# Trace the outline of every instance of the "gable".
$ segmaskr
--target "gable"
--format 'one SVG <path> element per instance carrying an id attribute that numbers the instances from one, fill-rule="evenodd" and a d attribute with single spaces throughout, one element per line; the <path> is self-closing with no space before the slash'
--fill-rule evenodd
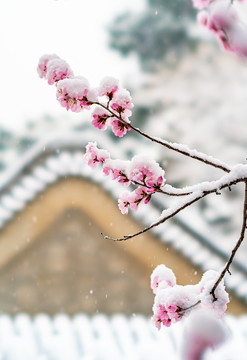
<path id="1" fill-rule="evenodd" d="M 68 178 L 52 185 L 45 190 L 12 220 L 0 233 L 0 310 L 7 313 L 26 312 L 30 313 L 45 312 L 52 314 L 58 312 L 65 312 L 71 314 L 81 311 L 89 313 L 102 312 L 109 313 L 122 312 L 129 315 L 138 312 L 145 314 L 150 314 L 152 309 L 153 297 L 149 284 L 150 275 L 154 267 L 162 261 L 178 269 L 178 276 L 185 281 L 194 277 L 192 268 L 184 260 L 176 258 L 175 254 L 148 234 L 141 236 L 137 239 L 128 242 L 120 243 L 104 239 L 101 234 L 103 232 L 112 236 L 118 236 L 127 231 L 137 231 L 139 227 L 130 217 L 121 215 L 117 210 L 117 203 L 97 185 L 89 181 L 75 178 Z"/>
<path id="2" fill-rule="evenodd" d="M 43 156 L 43 144 L 39 145 L 32 164 L 28 153 L 24 172 L 24 162 L 21 166 L 22 170 L 17 174 L 10 170 L 10 176 L 3 176 L 2 181 L 6 185 L 2 187 L 0 201 L 0 266 L 1 272 L 24 251 L 39 238 L 66 209 L 78 209 L 85 212 L 99 227 L 102 232 L 113 237 L 120 237 L 125 234 L 137 232 L 150 224 L 151 218 L 159 212 L 160 205 L 153 203 L 130 216 L 122 216 L 117 208 L 116 199 L 122 188 L 118 184 L 108 180 L 97 172 L 93 172 L 82 164 L 82 154 L 77 152 L 62 152 L 54 156 Z M 117 247 L 122 245 L 131 256 L 148 267 L 149 274 L 156 265 L 164 263 L 173 269 L 180 284 L 197 283 L 201 276 L 200 268 L 206 270 L 214 266 L 217 270 L 223 265 L 222 254 L 209 247 L 206 237 L 191 228 L 191 223 L 187 224 L 179 217 L 168 222 L 148 233 L 126 242 L 117 243 Z M 229 287 L 244 300 L 247 286 L 246 278 L 242 269 L 238 267 L 228 280 Z M 246 305 L 234 297 L 229 308 L 235 313 L 246 312 Z M 143 225 L 138 225 L 139 220 Z M 166 206 L 162 202 L 162 207 Z"/>

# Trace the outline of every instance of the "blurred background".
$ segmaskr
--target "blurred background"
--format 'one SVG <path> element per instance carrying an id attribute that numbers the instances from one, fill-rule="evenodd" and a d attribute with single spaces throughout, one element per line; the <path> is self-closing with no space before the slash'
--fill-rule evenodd
<path id="1" fill-rule="evenodd" d="M 162 137 L 170 141 L 182 143 L 213 156 L 232 165 L 239 162 L 246 163 L 247 144 L 246 125 L 247 102 L 246 97 L 247 64 L 228 53 L 223 53 L 214 39 L 197 25 L 195 12 L 190 0 L 103 0 L 91 0 L 86 2 L 79 0 L 44 0 L 40 1 L 22 0 L 11 0 L 0 3 L 1 86 L 0 141 L 0 168 L 3 180 L 1 190 L 2 197 L 8 192 L 10 183 L 4 181 L 6 172 L 12 168 L 11 182 L 17 182 L 22 173 L 29 175 L 31 165 L 38 165 L 44 153 L 31 159 L 25 169 L 20 165 L 28 152 L 49 135 L 83 134 L 90 128 L 89 113 L 70 113 L 61 108 L 55 97 L 55 89 L 39 78 L 36 69 L 39 58 L 46 53 L 55 53 L 68 62 L 76 75 L 83 75 L 96 87 L 102 77 L 109 75 L 120 79 L 121 84 L 130 91 L 135 105 L 132 120 L 132 124 L 153 135 Z M 35 235 L 35 246 L 17 249 L 18 256 L 11 255 L 4 263 L 0 277 L 0 310 L 9 313 L 24 311 L 32 314 L 42 311 L 52 314 L 62 311 L 72 314 L 82 310 L 92 314 L 97 311 L 133 313 L 139 311 L 151 315 L 152 294 L 145 296 L 149 290 L 149 276 L 153 267 L 153 259 L 145 269 L 125 254 L 118 255 L 112 249 L 116 263 L 115 273 L 108 262 L 105 248 L 91 241 L 92 247 L 84 254 L 86 239 L 95 239 L 100 231 L 85 210 L 83 214 L 70 208 L 63 208 L 63 213 L 41 228 L 39 233 Z M 218 240 L 216 245 L 220 250 L 229 251 L 238 235 L 241 221 L 242 191 L 241 186 L 219 197 L 213 196 L 201 201 L 197 209 L 203 221 Z M 219 171 L 154 146 L 151 154 L 166 168 L 167 182 L 175 186 L 185 186 L 201 181 L 216 179 L 221 175 Z M 130 132 L 129 140 L 121 139 L 116 144 L 124 147 L 125 141 L 129 141 L 137 154 L 150 145 Z M 21 212 L 1 227 L 3 233 L 8 225 L 14 227 L 17 235 L 23 217 Z M 128 287 L 133 280 L 131 289 L 135 288 L 136 280 L 140 278 L 140 299 L 132 299 L 133 291 Z M 237 255 L 241 265 L 246 267 L 246 247 Z M 105 277 L 93 285 L 86 280 L 97 278 L 107 266 Z M 127 271 L 131 263 L 135 268 L 132 276 Z M 91 262 L 96 253 L 101 253 L 100 260 Z M 61 144 L 52 153 L 58 156 L 61 149 Z M 109 295 L 112 299 L 111 305 L 104 305 Z M 104 136 L 115 142 L 110 133 Z M 105 289 L 111 283 L 112 293 Z M 79 266 L 89 261 L 86 269 Z M 89 301 L 98 290 L 98 297 Z M 195 267 L 191 264 L 191 274 L 195 272 Z M 55 299 L 53 291 L 61 295 Z M 66 149 L 73 147 L 72 140 Z M 3 214 L 7 205 L 2 204 Z M 40 211 L 39 224 L 43 221 Z M 42 204 L 42 190 L 39 200 Z M 90 265 L 93 270 L 88 274 Z M 36 223 L 35 216 L 31 222 Z M 71 247 L 71 236 L 74 242 Z"/>

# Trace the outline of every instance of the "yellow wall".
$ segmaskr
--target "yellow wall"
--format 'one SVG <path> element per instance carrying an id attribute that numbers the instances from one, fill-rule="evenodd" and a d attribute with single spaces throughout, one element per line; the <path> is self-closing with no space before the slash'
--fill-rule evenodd
<path id="1" fill-rule="evenodd" d="M 69 178 L 50 186 L 32 202 L 0 231 L 0 269 L 6 265 L 38 238 L 39 235 L 52 224 L 57 217 L 67 209 L 79 209 L 87 213 L 105 234 L 115 238 L 142 230 L 140 227 L 130 216 L 123 216 L 117 208 L 116 202 L 104 191 L 97 185 L 87 180 L 75 178 Z M 162 244 L 153 236 L 149 232 L 135 238 L 122 242 L 117 242 L 116 246 L 124 247 L 138 261 L 148 267 L 151 273 L 152 269 L 159 264 L 163 263 L 172 268 L 176 275 L 178 283 L 183 284 L 197 283 L 201 277 L 201 272 L 190 263 L 178 254 L 173 251 L 168 245 Z M 247 307 L 234 297 L 233 297 L 228 310 L 234 314 L 238 314 L 246 312 Z M 102 241 L 112 241 L 110 240 L 105 240 L 102 236 Z"/>

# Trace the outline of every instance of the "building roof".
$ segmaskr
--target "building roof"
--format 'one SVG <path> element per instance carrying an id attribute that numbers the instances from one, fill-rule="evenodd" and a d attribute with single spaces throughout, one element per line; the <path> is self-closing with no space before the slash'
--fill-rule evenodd
<path id="1" fill-rule="evenodd" d="M 178 323 L 169 328 L 165 328 L 159 331 L 154 327 L 150 319 L 140 315 L 129 317 L 119 314 L 108 317 L 102 314 L 97 314 L 90 317 L 82 313 L 71 317 L 64 314 L 57 315 L 52 318 L 45 314 L 37 314 L 34 318 L 22 313 L 12 317 L 3 313 L 0 317 L 0 360 L 7 360 L 107 360 L 111 359 L 118 360 L 149 360 L 161 358 L 172 360 L 181 359 L 181 352 L 184 335 L 184 322 Z M 205 359 L 230 360 L 241 360 L 245 359 L 247 347 L 247 316 L 237 318 L 228 315 L 225 320 L 226 326 L 231 329 L 226 342 L 215 353 L 210 353 Z M 212 358 L 212 354 L 216 356 Z"/>
<path id="2" fill-rule="evenodd" d="M 100 184 L 116 200 L 123 189 L 121 185 L 102 175 L 102 171 L 92 170 L 83 160 L 83 151 L 89 140 L 96 140 L 99 146 L 108 149 L 114 157 L 124 159 L 136 153 L 136 139 L 126 139 L 118 146 L 101 132 L 85 130 L 81 133 L 71 133 L 51 135 L 36 144 L 31 148 L 15 163 L 2 174 L 0 180 L 0 228 L 4 227 L 6 223 L 22 210 L 26 205 L 51 184 L 68 177 L 82 177 Z M 152 230 L 162 242 L 169 244 L 195 265 L 199 266 L 202 270 L 213 269 L 219 270 L 224 265 L 229 249 L 225 247 L 224 234 L 221 235 L 221 242 L 215 240 L 210 228 L 200 217 L 195 208 L 191 208 L 190 213 L 182 212 L 173 219 Z M 235 260 L 232 270 L 232 275 L 226 277 L 226 284 L 238 297 L 247 302 L 247 266 L 242 262 Z M 147 227 L 151 224 L 164 208 L 169 206 L 168 200 L 157 196 L 151 204 L 142 207 L 136 212 L 132 213 L 133 217 Z M 151 148 L 145 143 L 138 142 L 138 153 L 151 153 Z"/>

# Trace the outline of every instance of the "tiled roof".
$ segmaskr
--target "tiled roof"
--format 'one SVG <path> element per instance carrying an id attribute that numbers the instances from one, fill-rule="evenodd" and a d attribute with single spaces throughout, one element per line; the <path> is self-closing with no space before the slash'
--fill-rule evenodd
<path id="1" fill-rule="evenodd" d="M 90 317 L 84 314 L 78 314 L 72 317 L 62 314 L 57 315 L 52 318 L 45 314 L 39 314 L 33 317 L 23 314 L 19 314 L 14 317 L 2 314 L 0 318 L 0 360 L 126 360 L 149 360 L 158 359 L 181 360 L 181 349 L 183 342 L 184 322 L 173 325 L 170 329 L 163 329 L 159 332 L 153 325 L 150 319 L 140 315 L 134 315 L 129 318 L 119 314 L 108 317 L 102 314 L 97 314 Z M 231 329 L 227 341 L 216 351 L 214 359 L 221 360 L 244 360 L 247 348 L 247 317 L 236 318 L 231 316 L 226 316 L 226 324 Z M 204 359 L 212 359 L 211 356 Z"/>
<path id="2" fill-rule="evenodd" d="M 95 139 L 99 146 L 107 149 L 117 158 L 126 159 L 129 153 L 135 153 L 136 141 L 130 139 L 119 146 L 101 133 L 86 131 L 82 133 L 69 133 L 62 135 L 51 136 L 36 144 L 15 164 L 2 174 L 0 181 L 0 227 L 2 227 L 20 211 L 24 208 L 29 201 L 33 199 L 48 186 L 62 178 L 72 176 L 86 178 L 100 184 L 112 196 L 117 199 L 119 194 L 123 189 L 121 185 L 102 175 L 102 171 L 92 170 L 83 161 L 83 150 L 89 139 Z M 164 243 L 168 243 L 194 264 L 205 270 L 212 268 L 218 270 L 224 265 L 227 254 L 222 240 L 222 247 L 216 246 L 214 242 L 214 236 L 200 218 L 196 212 L 191 209 L 190 216 L 186 216 L 183 212 L 164 224 L 152 230 Z M 233 267 L 232 276 L 227 277 L 226 282 L 229 288 L 247 303 L 247 266 L 236 261 Z M 145 226 L 149 226 L 156 217 L 160 215 L 161 210 L 167 207 L 166 199 L 157 197 L 149 206 L 145 206 L 131 214 Z M 138 153 L 151 151 L 145 143 L 145 149 L 142 144 L 138 143 Z"/>

